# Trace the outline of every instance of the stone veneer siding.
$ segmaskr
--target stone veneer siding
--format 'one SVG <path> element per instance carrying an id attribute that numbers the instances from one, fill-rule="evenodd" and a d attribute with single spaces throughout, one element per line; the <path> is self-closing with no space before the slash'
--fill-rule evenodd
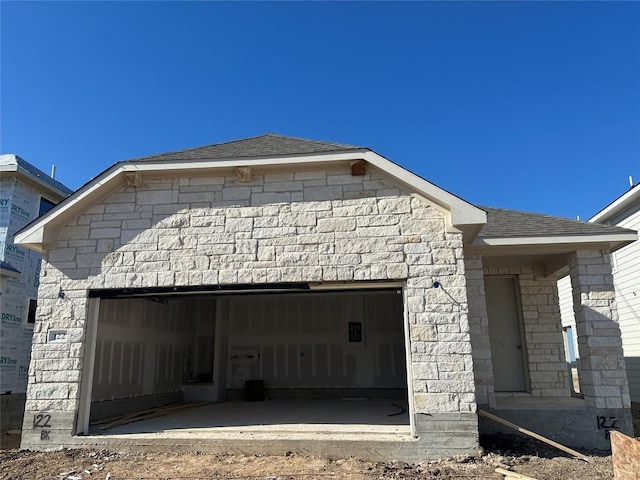
<path id="1" fill-rule="evenodd" d="M 224 284 L 261 284 L 279 282 L 405 280 L 405 310 L 410 326 L 411 362 L 409 366 L 413 382 L 408 391 L 413 397 L 418 432 L 442 418 L 441 431 L 451 431 L 451 440 L 436 434 L 422 456 L 438 451 L 443 454 L 472 450 L 477 443 L 476 407 L 467 308 L 465 276 L 461 233 L 448 233 L 447 216 L 421 199 L 407 194 L 368 172 L 365 176 L 352 176 L 347 168 L 336 170 L 297 171 L 255 175 L 250 183 L 239 183 L 234 175 L 172 178 L 144 178 L 142 188 L 117 191 L 57 231 L 57 242 L 47 250 L 42 272 L 23 434 L 23 448 L 49 448 L 82 441 L 81 437 L 71 440 L 79 401 L 89 289 Z M 52 415 L 54 427 L 47 445 L 32 428 L 33 415 L 44 412 Z M 69 335 L 64 343 L 47 343 L 47 333 L 53 329 L 66 329 Z M 455 433 L 460 422 L 465 423 L 457 438 Z M 443 288 L 431 288 L 436 279 Z M 443 415 L 427 418 L 419 414 Z M 61 289 L 66 298 L 58 298 Z"/>
<path id="2" fill-rule="evenodd" d="M 530 392 L 533 396 L 548 397 L 565 397 L 571 394 L 568 371 L 565 357 L 556 282 L 555 278 L 546 277 L 533 266 L 511 267 L 483 267 L 481 257 L 474 255 L 467 255 L 467 270 L 477 272 L 482 267 L 484 276 L 511 275 L 516 276 L 523 322 L 529 379 Z M 493 378 L 484 289 L 484 278 L 478 279 L 478 274 L 472 275 L 468 275 L 467 285 L 470 310 L 469 316 L 471 325 L 473 352 L 478 404 L 494 407 Z"/>
<path id="3" fill-rule="evenodd" d="M 587 406 L 596 408 L 629 409 L 631 404 L 622 346 L 609 252 L 605 250 L 582 250 L 569 255 L 569 262 L 579 353 L 579 370 L 580 390 L 584 395 Z"/>
<path id="4" fill-rule="evenodd" d="M 495 404 L 493 370 L 487 310 L 485 295 L 483 262 L 481 255 L 465 253 L 465 260 L 467 284 L 467 293 L 469 308 L 469 319 L 476 390 L 476 398 L 478 406 L 486 408 L 494 408 Z"/>
<path id="5" fill-rule="evenodd" d="M 624 371 L 619 368 L 623 363 L 620 340 L 610 275 L 606 273 L 609 266 L 606 255 L 599 251 L 578 251 L 568 256 L 574 287 L 574 301 L 583 323 L 578 332 L 582 347 L 592 359 L 580 371 L 581 384 L 585 391 L 585 408 L 548 408 L 544 397 L 566 397 L 570 395 L 567 367 L 563 352 L 564 348 L 555 279 L 545 277 L 539 269 L 533 266 L 511 267 L 484 267 L 482 257 L 476 254 L 465 254 L 470 327 L 478 407 L 494 409 L 496 414 L 506 420 L 542 434 L 553 440 L 572 447 L 595 449 L 610 449 L 608 430 L 613 423 L 617 429 L 628 434 L 633 433 L 628 403 L 628 393 Z M 513 275 L 518 279 L 531 381 L 532 395 L 541 398 L 537 407 L 501 408 L 499 400 L 497 406 L 494 392 L 483 274 L 487 275 Z M 480 434 L 511 433 L 511 430 L 487 419 L 481 418 L 479 424 Z M 609 423 L 601 423 L 608 418 Z"/>

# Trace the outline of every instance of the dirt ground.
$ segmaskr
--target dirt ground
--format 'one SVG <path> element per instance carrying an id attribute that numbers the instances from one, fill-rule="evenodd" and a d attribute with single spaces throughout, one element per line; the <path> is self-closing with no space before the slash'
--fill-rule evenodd
<path id="1" fill-rule="evenodd" d="M 564 454 L 534 440 L 514 435 L 501 435 L 481 439 L 486 452 L 482 457 L 463 456 L 426 462 L 420 464 L 363 462 L 354 459 L 336 460 L 307 457 L 290 454 L 282 456 L 263 456 L 217 455 L 198 452 L 180 453 L 121 453 L 105 450 L 81 449 L 46 452 L 18 451 L 16 442 L 20 435 L 3 435 L 2 442 L 3 449 L 0 453 L 0 480 L 54 479 L 59 480 L 143 480 L 214 479 L 219 480 L 262 479 L 266 480 L 329 479 L 361 480 L 382 479 L 440 479 L 444 480 L 465 479 L 503 479 L 502 475 L 495 473 L 497 467 L 513 471 L 541 480 L 608 480 L 613 478 L 611 456 L 592 454 L 589 463 L 565 456 Z"/>

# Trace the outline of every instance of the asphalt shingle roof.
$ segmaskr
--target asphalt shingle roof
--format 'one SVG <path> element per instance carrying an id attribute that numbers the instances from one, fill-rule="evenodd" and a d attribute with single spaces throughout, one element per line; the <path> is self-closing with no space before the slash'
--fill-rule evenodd
<path id="1" fill-rule="evenodd" d="M 73 191 L 58 181 L 54 179 L 33 165 L 23 159 L 17 155 L 11 154 L 4 154 L 0 160 L 3 165 L 17 166 L 28 172 L 32 175 L 38 178 L 43 182 L 53 188 L 68 195 L 70 195 Z"/>
<path id="2" fill-rule="evenodd" d="M 369 150 L 365 147 L 284 136 L 272 133 L 268 133 L 259 136 L 190 149 L 156 155 L 130 160 L 128 162 L 155 161 L 194 160 L 229 159 L 234 158 L 279 156 L 361 150 Z"/>
<path id="3" fill-rule="evenodd" d="M 482 206 L 480 208 L 487 212 L 487 223 L 479 233 L 478 238 L 533 237 L 587 235 L 633 233 L 635 231 L 619 227 L 594 223 L 585 222 L 542 214 Z"/>

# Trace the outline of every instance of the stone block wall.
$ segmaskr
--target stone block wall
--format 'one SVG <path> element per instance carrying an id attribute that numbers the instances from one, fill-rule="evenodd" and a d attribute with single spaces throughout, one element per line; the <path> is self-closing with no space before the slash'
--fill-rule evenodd
<path id="1" fill-rule="evenodd" d="M 627 409 L 631 406 L 628 383 L 626 375 L 613 281 L 608 251 L 594 250 L 579 250 L 569 256 L 569 264 L 573 295 L 573 302 L 580 357 L 579 368 L 580 390 L 584 395 L 587 406 L 598 408 Z"/>
<path id="2" fill-rule="evenodd" d="M 467 282 L 467 293 L 469 308 L 470 335 L 472 348 L 477 404 L 481 407 L 495 408 L 494 382 L 488 319 L 485 295 L 483 262 L 481 255 L 465 253 L 465 262 Z"/>
<path id="3" fill-rule="evenodd" d="M 467 308 L 467 297 L 461 233 L 449 233 L 447 216 L 422 199 L 409 195 L 370 172 L 363 176 L 352 176 L 347 166 L 342 169 L 255 174 L 251 183 L 239 182 L 235 176 L 207 176 L 172 178 L 143 178 L 143 187 L 120 189 L 57 231 L 57 240 L 46 252 L 42 273 L 27 400 L 23 446 L 31 448 L 48 448 L 31 427 L 33 416 L 44 412 L 57 418 L 59 438 L 69 438 L 78 406 L 87 320 L 87 289 L 204 285 L 262 284 L 278 282 L 310 282 L 390 280 L 405 280 L 405 310 L 410 327 L 411 379 L 410 389 L 416 413 L 452 413 L 473 415 L 476 405 Z M 470 449 L 477 440 L 477 431 L 465 434 L 470 440 L 460 448 Z M 57 329 L 66 331 L 63 338 L 53 343 L 49 334 Z M 434 280 L 440 282 L 442 288 L 432 288 Z"/>
<path id="4" fill-rule="evenodd" d="M 565 355 L 556 279 L 552 277 L 545 277 L 542 272 L 531 265 L 521 267 L 497 267 L 485 268 L 485 275 L 513 275 L 517 276 L 522 313 L 528 365 L 531 393 L 533 396 L 546 397 L 566 397 L 571 395 L 568 370 Z"/>

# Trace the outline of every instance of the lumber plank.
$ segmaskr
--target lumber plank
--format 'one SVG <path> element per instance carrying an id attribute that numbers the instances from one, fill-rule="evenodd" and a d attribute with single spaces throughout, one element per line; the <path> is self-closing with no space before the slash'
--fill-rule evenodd
<path id="1" fill-rule="evenodd" d="M 156 407 L 139 412 L 114 419 L 106 423 L 101 424 L 98 428 L 100 430 L 106 430 L 118 426 L 126 424 L 166 415 L 184 409 L 206 405 L 209 402 L 201 402 L 197 403 L 188 403 L 172 404 L 160 407 Z"/>
<path id="2" fill-rule="evenodd" d="M 520 432 L 537 439 L 574 456 L 579 459 L 584 461 L 589 462 L 589 458 L 579 452 L 534 432 L 523 428 L 515 424 L 483 410 L 478 408 L 478 415 L 488 418 L 496 422 Z"/>
<path id="3" fill-rule="evenodd" d="M 495 468 L 495 472 L 499 473 L 505 476 L 505 479 L 524 480 L 538 480 L 533 477 L 528 476 L 515 472 L 500 468 Z"/>
<path id="4" fill-rule="evenodd" d="M 620 432 L 611 430 L 610 434 L 614 475 L 614 480 L 637 480 L 640 476 L 640 440 L 627 436 Z"/>
<path id="5" fill-rule="evenodd" d="M 156 410 L 157 406 L 152 408 L 143 410 L 123 415 L 119 416 L 111 417 L 95 422 L 91 423 L 92 426 L 102 426 L 106 424 L 109 424 L 113 422 L 117 422 L 128 419 L 132 419 L 139 416 L 144 415 L 152 411 Z"/>
<path id="6" fill-rule="evenodd" d="M 157 410 L 162 408 L 166 408 L 178 405 L 184 405 L 180 402 L 173 402 L 171 403 L 159 406 L 151 407 L 147 409 L 137 411 L 122 415 L 116 416 L 111 417 L 94 422 L 90 422 L 92 426 L 96 426 L 106 424 L 114 421 L 123 419 L 128 418 L 132 418 L 148 413 L 148 412 Z"/>

